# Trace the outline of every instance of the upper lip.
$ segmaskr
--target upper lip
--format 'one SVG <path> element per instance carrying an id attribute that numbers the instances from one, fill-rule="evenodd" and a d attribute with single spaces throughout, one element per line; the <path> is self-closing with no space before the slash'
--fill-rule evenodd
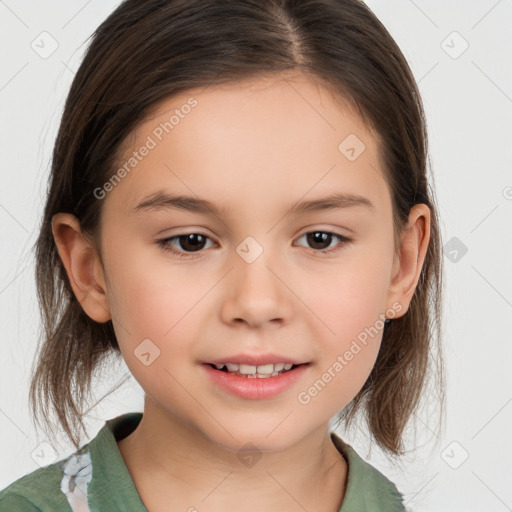
<path id="1" fill-rule="evenodd" d="M 228 363 L 237 364 L 243 364 L 255 366 L 260 366 L 268 364 L 288 363 L 295 365 L 304 364 L 304 362 L 287 356 L 268 353 L 266 354 L 253 355 L 247 354 L 238 354 L 212 360 L 205 361 L 206 364 L 224 364 Z"/>

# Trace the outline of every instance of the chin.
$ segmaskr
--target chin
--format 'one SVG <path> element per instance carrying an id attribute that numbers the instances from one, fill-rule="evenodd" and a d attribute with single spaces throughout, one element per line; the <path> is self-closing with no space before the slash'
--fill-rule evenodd
<path id="1" fill-rule="evenodd" d="M 230 422 L 228 428 L 229 434 L 222 430 L 217 429 L 214 436 L 211 430 L 205 436 L 221 448 L 237 452 L 243 451 L 272 452 L 279 452 L 288 449 L 309 433 L 305 431 L 297 430 L 297 426 L 296 422 L 288 422 L 285 420 L 281 425 L 280 423 L 286 415 L 278 419 L 273 417 L 271 421 L 247 422 Z"/>

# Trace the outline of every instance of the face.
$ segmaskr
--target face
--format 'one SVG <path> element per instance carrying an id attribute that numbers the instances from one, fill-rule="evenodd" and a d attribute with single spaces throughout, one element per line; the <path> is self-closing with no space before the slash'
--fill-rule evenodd
<path id="1" fill-rule="evenodd" d="M 282 79 L 261 79 L 191 91 L 162 102 L 124 143 L 116 177 L 95 193 L 102 202 L 101 243 L 106 298 L 122 354 L 131 372 L 162 414 L 219 445 L 237 449 L 250 441 L 262 450 L 279 450 L 322 428 L 357 394 L 369 375 L 378 354 L 385 317 L 400 316 L 400 308 L 390 286 L 397 268 L 393 250 L 392 202 L 378 155 L 377 140 L 350 107 L 304 76 Z M 234 371 L 240 372 L 259 373 L 268 377 L 241 376 Z"/>

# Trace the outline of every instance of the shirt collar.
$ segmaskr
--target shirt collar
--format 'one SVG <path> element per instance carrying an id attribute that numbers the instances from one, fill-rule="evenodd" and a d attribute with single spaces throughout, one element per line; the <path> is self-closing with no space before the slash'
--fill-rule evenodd
<path id="1" fill-rule="evenodd" d="M 130 503 L 132 512 L 147 512 L 117 445 L 117 441 L 129 435 L 137 426 L 142 418 L 142 413 L 134 412 L 121 415 L 107 421 L 105 425 L 90 444 L 91 455 L 94 465 L 93 479 L 90 485 L 90 493 L 97 491 L 102 495 L 112 497 L 113 503 Z M 362 459 L 352 447 L 335 434 L 331 433 L 332 442 L 347 462 L 348 470 L 347 482 L 344 499 L 339 512 L 380 512 L 384 510 L 388 512 L 403 512 L 402 496 L 397 490 L 394 484 L 375 468 Z M 114 487 L 111 482 L 117 483 Z M 95 472 L 99 470 L 101 474 Z"/>
<path id="2" fill-rule="evenodd" d="M 384 510 L 388 512 L 404 512 L 402 497 L 393 483 L 379 471 L 360 457 L 352 446 L 348 444 L 335 434 L 331 433 L 332 442 L 347 462 L 348 469 L 347 484 L 344 498 L 339 512 L 380 512 Z"/>

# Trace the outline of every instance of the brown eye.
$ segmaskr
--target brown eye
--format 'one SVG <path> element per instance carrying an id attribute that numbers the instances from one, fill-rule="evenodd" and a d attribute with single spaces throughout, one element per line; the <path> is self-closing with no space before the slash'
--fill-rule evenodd
<path id="1" fill-rule="evenodd" d="M 316 231 L 316 232 L 307 233 L 306 238 L 311 247 L 315 249 L 322 249 L 320 250 L 327 249 L 330 245 L 333 238 L 332 234 L 323 232 Z"/>
<path id="2" fill-rule="evenodd" d="M 187 252 L 192 251 L 197 251 L 203 249 L 205 244 L 206 239 L 203 235 L 196 233 L 191 234 L 178 236 L 177 239 L 179 246 Z"/>
<path id="3" fill-rule="evenodd" d="M 184 255 L 191 253 L 198 252 L 204 249 L 206 243 L 210 238 L 200 233 L 192 233 L 186 234 L 178 235 L 164 239 L 158 241 L 158 245 L 164 250 L 177 254 Z"/>
<path id="4" fill-rule="evenodd" d="M 342 235 L 334 233 L 323 231 L 313 231 L 304 234 L 300 238 L 305 237 L 308 244 L 310 248 L 315 249 L 316 251 L 325 253 L 337 250 L 340 247 L 335 246 L 331 247 L 332 242 L 337 240 L 339 241 L 338 246 L 350 241 L 350 239 Z"/>

